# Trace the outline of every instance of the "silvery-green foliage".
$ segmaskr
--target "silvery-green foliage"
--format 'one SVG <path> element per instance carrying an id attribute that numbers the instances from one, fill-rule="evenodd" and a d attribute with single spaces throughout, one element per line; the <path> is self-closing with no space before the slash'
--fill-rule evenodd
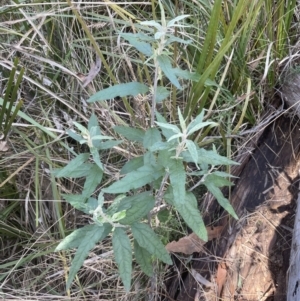
<path id="1" fill-rule="evenodd" d="M 114 252 L 120 275 L 126 289 L 130 291 L 132 266 L 132 247 L 136 255 L 136 260 L 147 275 L 151 275 L 151 256 L 171 265 L 172 260 L 153 230 L 143 222 L 155 206 L 156 196 L 152 191 L 145 191 L 145 186 L 158 181 L 162 184 L 166 184 L 168 180 L 170 184 L 163 198 L 169 205 L 174 206 L 190 228 L 203 240 L 207 241 L 207 232 L 198 207 L 195 195 L 187 190 L 186 183 L 189 176 L 186 171 L 185 164 L 193 162 L 198 169 L 191 174 L 199 176 L 202 182 L 216 198 L 222 207 L 230 213 L 233 217 L 238 218 L 228 200 L 223 196 L 219 187 L 231 185 L 227 179 L 230 175 L 215 170 L 216 165 L 228 165 L 237 163 L 217 154 L 214 150 L 210 151 L 200 148 L 192 139 L 191 135 L 196 131 L 208 125 L 215 126 L 213 122 L 203 122 L 203 112 L 189 124 L 187 124 L 178 108 L 179 126 L 169 123 L 157 112 L 157 128 L 150 128 L 145 131 L 124 126 L 115 127 L 116 132 L 126 139 L 139 143 L 145 150 L 143 155 L 127 162 L 121 170 L 124 176 L 101 190 L 97 199 L 92 197 L 105 172 L 105 167 L 101 161 L 100 151 L 103 149 L 102 144 L 110 141 L 112 146 L 120 142 L 102 134 L 94 114 L 91 117 L 88 128 L 75 124 L 80 133 L 72 132 L 72 136 L 82 143 L 86 143 L 90 149 L 90 153 L 80 154 L 72 160 L 63 168 L 54 171 L 54 175 L 59 178 L 61 177 L 86 178 L 81 195 L 64 195 L 65 200 L 77 209 L 91 215 L 94 224 L 76 230 L 64 239 L 57 247 L 56 251 L 74 248 L 78 248 L 71 266 L 67 286 L 69 288 L 77 272 L 93 247 L 112 232 L 112 239 Z M 115 194 L 116 198 L 107 209 L 105 205 L 105 193 Z M 134 238 L 134 249 L 128 235 L 131 231 Z M 129 191 L 132 196 L 125 196 Z"/>
<path id="2" fill-rule="evenodd" d="M 113 249 L 120 276 L 127 291 L 131 289 L 132 259 L 132 252 L 146 275 L 152 276 L 152 260 L 158 259 L 167 264 L 172 265 L 172 259 L 159 238 L 147 223 L 156 204 L 164 202 L 176 209 L 190 228 L 203 240 L 207 241 L 207 232 L 194 194 L 187 190 L 188 177 L 193 176 L 199 177 L 199 185 L 205 185 L 217 199 L 220 205 L 235 218 L 238 218 L 229 202 L 222 194 L 220 187 L 230 185 L 229 174 L 217 171 L 218 166 L 236 164 L 231 160 L 218 154 L 215 150 L 207 150 L 199 147 L 193 139 L 195 133 L 208 126 L 213 127 L 218 125 L 214 122 L 204 120 L 204 110 L 191 122 L 187 123 L 178 107 L 178 124 L 171 124 L 158 112 L 152 107 L 151 117 L 153 121 L 147 130 L 125 126 L 114 126 L 114 131 L 124 139 L 140 145 L 143 154 L 128 161 L 120 170 L 121 178 L 110 182 L 111 184 L 96 193 L 104 175 L 111 177 L 106 171 L 105 163 L 101 161 L 101 151 L 107 149 L 112 149 L 123 141 L 103 135 L 95 115 L 91 115 L 87 128 L 74 121 L 77 130 L 68 131 L 69 136 L 82 144 L 86 144 L 91 152 L 78 155 L 64 167 L 54 171 L 55 177 L 86 178 L 81 194 L 62 195 L 72 206 L 90 216 L 93 223 L 74 231 L 57 246 L 56 251 L 78 248 L 71 265 L 67 282 L 67 290 L 71 285 L 73 280 L 91 250 L 98 242 L 111 235 Z M 199 81 L 198 74 L 172 67 L 169 45 L 175 42 L 185 44 L 192 42 L 173 35 L 173 28 L 186 26 L 182 22 L 188 15 L 179 16 L 167 22 L 162 5 L 159 0 L 161 11 L 161 22 L 153 21 L 141 22 L 144 30 L 138 33 L 120 33 L 131 45 L 148 58 L 146 62 L 153 59 L 155 65 L 176 89 L 183 89 L 179 79 Z M 161 102 L 169 97 L 169 90 L 164 86 L 149 87 L 143 83 L 132 82 L 115 85 L 102 90 L 90 97 L 89 102 L 104 101 L 119 96 L 124 97 L 152 93 L 156 102 Z M 106 194 L 115 195 L 113 202 L 107 207 L 105 200 Z M 191 173 L 187 173 L 185 166 L 192 162 L 197 168 Z M 155 77 L 154 85 L 159 81 Z"/>

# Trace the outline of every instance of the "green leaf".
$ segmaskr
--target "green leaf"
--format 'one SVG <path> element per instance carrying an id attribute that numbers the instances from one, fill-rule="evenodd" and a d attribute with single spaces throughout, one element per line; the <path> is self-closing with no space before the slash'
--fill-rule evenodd
<path id="1" fill-rule="evenodd" d="M 130 141 L 139 142 L 143 143 L 145 133 L 143 130 L 135 128 L 131 128 L 126 126 L 115 126 L 113 129 L 119 134 L 123 136 Z"/>
<path id="2" fill-rule="evenodd" d="M 143 94 L 149 91 L 149 87 L 144 84 L 136 82 L 129 82 L 131 83 L 119 84 L 118 84 L 102 90 L 98 92 L 91 97 L 86 101 L 90 102 L 103 101 L 103 100 L 112 99 L 119 96 L 119 97 L 132 96 L 136 96 L 139 94 Z"/>
<path id="3" fill-rule="evenodd" d="M 157 142 L 153 144 L 149 149 L 149 151 L 154 152 L 162 150 L 170 149 L 172 147 L 170 143 L 164 142 Z"/>
<path id="4" fill-rule="evenodd" d="M 87 214 L 91 214 L 91 211 L 93 211 L 97 208 L 98 204 L 98 201 L 95 199 L 81 194 L 82 195 L 63 194 L 62 197 L 76 209 L 81 211 Z M 87 203 L 86 201 L 87 199 Z"/>
<path id="5" fill-rule="evenodd" d="M 126 211 L 124 210 L 119 212 L 114 213 L 112 217 L 111 218 L 112 221 L 115 222 L 122 220 L 124 217 L 125 219 L 126 213 Z"/>
<path id="6" fill-rule="evenodd" d="M 97 118 L 95 114 L 92 114 L 89 121 L 88 125 L 88 129 L 90 134 L 91 140 L 92 138 L 93 146 L 96 146 L 94 147 L 99 148 L 101 141 L 93 139 L 96 136 L 101 136 L 101 133 L 100 126 L 99 126 Z"/>
<path id="7" fill-rule="evenodd" d="M 186 195 L 185 202 L 186 203 L 182 204 L 175 203 L 175 207 L 189 227 L 194 231 L 194 233 L 198 235 L 202 240 L 206 241 L 208 240 L 207 231 L 199 210 L 198 211 L 197 205 L 197 201 L 194 195 L 190 192 L 189 191 Z"/>
<path id="8" fill-rule="evenodd" d="M 81 266 L 88 255 L 90 250 L 96 245 L 96 243 L 104 239 L 108 234 L 111 230 L 111 226 L 109 225 L 105 225 L 105 224 L 101 227 L 97 226 L 99 225 L 93 225 L 95 226 L 89 230 L 91 231 L 86 232 L 79 245 L 74 258 L 71 265 L 68 277 L 67 284 L 66 283 L 67 291 L 70 287 L 72 282 Z"/>
<path id="9" fill-rule="evenodd" d="M 165 200 L 167 204 L 174 206 L 175 206 L 173 194 L 173 190 L 171 186 L 168 186 L 168 187 L 165 192 L 164 195 L 164 200 Z"/>
<path id="10" fill-rule="evenodd" d="M 84 203 L 87 198 L 85 198 L 80 194 L 62 194 L 62 196 L 66 201 L 70 203 L 74 202 L 79 203 Z"/>
<path id="11" fill-rule="evenodd" d="M 157 164 L 164 167 L 165 169 L 169 169 L 169 166 L 173 163 L 171 157 L 173 157 L 175 155 L 175 151 L 174 151 L 163 150 L 158 153 L 157 162 Z"/>
<path id="12" fill-rule="evenodd" d="M 147 165 L 149 166 L 153 166 L 153 167 L 157 166 L 156 157 L 153 152 L 149 151 L 145 152 L 145 153 L 143 157 L 144 159 L 144 165 L 147 166 Z"/>
<path id="13" fill-rule="evenodd" d="M 156 92 L 155 99 L 156 103 L 160 103 L 165 99 L 169 97 L 170 93 L 170 92 L 167 88 L 162 86 L 158 86 Z"/>
<path id="14" fill-rule="evenodd" d="M 89 214 L 89 209 L 85 202 L 86 202 L 87 198 L 87 196 L 80 195 L 76 194 L 77 195 L 69 194 L 62 194 L 62 197 L 70 204 L 76 209 L 82 211 L 87 214 Z"/>
<path id="15" fill-rule="evenodd" d="M 99 125 L 94 126 L 95 120 L 91 119 L 89 123 L 89 132 L 90 138 L 92 142 L 92 145 L 98 149 L 100 149 L 103 142 L 102 140 L 108 140 L 106 139 L 112 140 L 113 138 L 114 137 L 102 135 L 101 132 Z"/>
<path id="16" fill-rule="evenodd" d="M 202 176 L 208 173 L 208 171 L 206 170 L 202 170 L 198 171 L 188 172 L 187 175 L 192 176 L 199 176 L 197 177 Z"/>
<path id="17" fill-rule="evenodd" d="M 176 139 L 176 140 L 178 144 L 178 138 L 180 138 L 184 136 L 184 134 L 182 133 L 178 133 L 180 134 L 176 134 L 172 136 L 168 139 L 168 143 L 169 142 Z"/>
<path id="18" fill-rule="evenodd" d="M 224 197 L 220 189 L 212 182 L 208 179 L 205 178 L 204 183 L 203 183 L 207 188 L 214 196 L 217 200 L 220 205 L 221 206 L 230 214 L 236 219 L 238 219 L 238 217 L 235 212 L 233 207 L 232 206 L 229 202 L 229 200 Z"/>
<path id="19" fill-rule="evenodd" d="M 148 252 L 167 264 L 172 265 L 172 261 L 170 256 L 162 243 L 154 232 L 148 225 L 140 223 L 135 223 L 131 225 L 132 231 L 132 232 L 135 239 L 140 246 L 148 251 Z"/>
<path id="20" fill-rule="evenodd" d="M 175 42 L 182 44 L 184 44 L 188 45 L 193 43 L 193 41 L 191 40 L 187 40 L 180 38 L 172 36 L 168 38 L 165 43 L 165 46 L 167 46 Z M 177 76 L 177 72 L 176 69 L 178 68 L 175 68 L 173 69 Z"/>
<path id="21" fill-rule="evenodd" d="M 124 230 L 120 228 L 115 228 L 114 232 L 113 233 L 112 241 L 115 259 L 118 267 L 119 273 L 125 288 L 128 293 L 130 290 L 131 285 L 132 263 L 132 253 L 131 244 L 129 239 Z"/>
<path id="22" fill-rule="evenodd" d="M 99 153 L 98 149 L 94 147 L 90 147 L 90 151 L 94 160 L 94 161 L 101 170 L 104 170 L 102 162 L 101 162 Z"/>
<path id="23" fill-rule="evenodd" d="M 98 200 L 92 197 L 89 197 L 86 203 L 86 206 L 87 210 L 89 213 L 90 215 L 98 206 Z"/>
<path id="24" fill-rule="evenodd" d="M 101 140 L 99 141 L 103 140 L 107 140 L 107 139 L 111 140 L 114 138 L 110 136 L 101 135 L 100 133 L 100 135 L 96 135 L 96 129 L 97 128 L 93 127 L 92 126 L 91 131 L 95 133 L 92 134 L 94 134 L 93 136 L 91 135 L 92 136 L 92 140 L 94 141 Z"/>
<path id="25" fill-rule="evenodd" d="M 170 124 L 166 123 L 156 122 L 156 124 L 160 127 L 164 129 L 168 129 L 173 131 L 172 136 L 173 134 L 173 133 L 180 134 L 181 132 L 179 128 L 175 125 Z"/>
<path id="26" fill-rule="evenodd" d="M 170 179 L 171 185 L 173 189 L 174 204 L 182 204 L 185 202 L 186 188 L 185 190 L 186 179 L 186 175 L 183 163 L 181 160 L 177 159 L 170 159 L 169 171 L 170 175 Z"/>
<path id="27" fill-rule="evenodd" d="M 202 148 L 198 150 L 199 163 L 200 163 L 204 162 L 213 165 L 238 165 L 241 164 L 236 162 L 232 160 L 231 160 L 226 157 L 219 155 L 217 152 L 213 151 L 208 151 Z"/>
<path id="28" fill-rule="evenodd" d="M 154 27 L 159 31 L 161 32 L 163 31 L 163 27 L 157 22 L 153 20 L 149 21 L 143 21 L 139 23 L 142 25 L 144 25 Z"/>
<path id="29" fill-rule="evenodd" d="M 88 197 L 92 194 L 93 194 L 96 189 L 97 185 L 99 185 L 101 182 L 103 174 L 103 172 L 97 165 L 93 165 L 88 175 L 87 175 L 83 190 L 82 195 Z"/>
<path id="30" fill-rule="evenodd" d="M 84 153 L 79 155 L 68 163 L 65 167 L 60 170 L 56 175 L 57 178 L 66 177 L 70 177 L 70 174 L 74 171 L 80 166 L 88 159 L 90 155 L 88 153 Z"/>
<path id="31" fill-rule="evenodd" d="M 77 248 L 80 244 L 86 235 L 96 227 L 98 228 L 98 226 L 94 224 L 90 225 L 87 225 L 81 228 L 75 230 L 61 241 L 56 248 L 55 251 L 67 250 L 70 249 Z"/>
<path id="32" fill-rule="evenodd" d="M 126 196 L 124 195 L 118 195 L 114 200 L 107 210 L 104 212 L 109 216 L 114 216 L 112 215 L 118 211 L 126 210 L 127 209 L 131 207 L 129 206 L 122 209 L 119 209 L 120 204 L 122 204 L 121 200 L 125 199 Z M 103 193 L 103 192 L 104 191 L 100 192 Z"/>
<path id="33" fill-rule="evenodd" d="M 85 212 L 83 213 L 89 214 L 92 212 L 89 212 L 95 210 L 98 205 L 98 202 L 96 202 L 97 200 L 93 198 L 88 198 L 88 196 L 84 195 L 80 194 L 82 195 L 63 194 L 62 197 L 70 204 L 76 209 Z M 87 203 L 86 201 L 87 199 Z"/>
<path id="34" fill-rule="evenodd" d="M 197 148 L 194 142 L 190 140 L 186 140 L 186 145 L 190 154 L 194 161 L 194 162 L 198 168 L 197 164 L 198 162 L 198 155 Z"/>
<path id="35" fill-rule="evenodd" d="M 102 190 L 103 192 L 115 194 L 118 193 L 124 193 L 129 191 L 132 189 L 136 189 L 141 187 L 151 182 L 160 176 L 160 174 L 153 167 L 149 166 L 143 166 L 135 171 L 128 173 L 125 177 L 109 186 L 109 187 Z"/>
<path id="36" fill-rule="evenodd" d="M 188 135 L 190 135 L 195 132 L 204 127 L 210 125 L 214 126 L 218 126 L 218 124 L 213 122 L 203 122 L 204 112 L 204 110 L 202 110 L 200 114 L 188 125 L 187 130 Z"/>
<path id="37" fill-rule="evenodd" d="M 98 206 L 102 207 L 104 203 L 104 198 L 103 193 L 101 190 L 100 193 L 98 195 Z"/>
<path id="38" fill-rule="evenodd" d="M 145 55 L 149 57 L 151 57 L 153 53 L 152 48 L 150 44 L 140 40 L 138 35 L 136 34 L 126 33 L 122 33 L 121 36 L 125 39 L 140 52 Z"/>
<path id="39" fill-rule="evenodd" d="M 117 207 L 117 208 L 116 212 L 126 210 L 132 207 L 135 203 L 136 202 L 140 199 L 140 197 L 144 195 L 144 196 L 148 196 L 149 194 L 149 192 L 142 192 L 144 193 L 134 195 L 129 197 L 124 197 L 119 203 Z"/>
<path id="40" fill-rule="evenodd" d="M 66 177 L 75 178 L 79 178 L 84 177 L 88 175 L 90 170 L 93 166 L 95 164 L 89 163 L 84 163 L 80 165 L 79 164 L 78 168 L 69 173 Z M 52 171 L 52 172 L 55 177 L 58 175 L 63 168 L 59 168 Z"/>
<path id="41" fill-rule="evenodd" d="M 157 31 L 154 35 L 155 40 L 159 40 L 160 39 L 167 34 L 165 33 L 167 32 L 162 31 L 164 32 Z"/>
<path id="42" fill-rule="evenodd" d="M 161 69 L 165 75 L 176 88 L 181 89 L 182 89 L 172 67 L 171 61 L 170 60 L 168 56 L 164 55 L 158 55 L 157 58 L 158 63 Z"/>
<path id="43" fill-rule="evenodd" d="M 154 41 L 153 37 L 152 37 L 149 35 L 141 32 L 135 33 L 128 33 L 118 32 L 120 35 L 121 36 L 125 39 L 127 39 L 127 37 L 134 37 L 140 40 L 141 41 L 152 42 Z M 150 28 L 146 28 L 144 29 L 148 29 Z M 151 30 L 152 32 L 154 31 L 152 30 Z"/>
<path id="44" fill-rule="evenodd" d="M 80 130 L 82 135 L 89 135 L 89 132 L 87 128 L 80 124 L 74 121 L 73 120 L 73 124 L 78 128 L 76 129 Z"/>
<path id="45" fill-rule="evenodd" d="M 115 146 L 116 146 L 123 142 L 122 140 L 112 140 L 114 141 L 110 141 L 100 142 L 97 147 L 100 150 L 110 149 L 113 148 Z M 94 141 L 93 144 L 95 145 Z"/>
<path id="46" fill-rule="evenodd" d="M 166 139 L 169 139 L 174 133 L 174 131 L 170 129 L 167 129 L 163 127 L 161 127 L 162 131 L 162 133 Z M 161 124 L 168 124 L 165 118 L 157 111 L 155 112 L 157 121 Z"/>
<path id="47" fill-rule="evenodd" d="M 100 128 L 98 127 L 94 127 L 94 126 L 89 129 L 90 133 L 90 138 L 92 142 L 92 146 L 98 149 L 99 149 L 102 143 L 101 139 L 97 139 L 96 137 L 100 137 L 102 136 L 100 130 Z"/>
<path id="48" fill-rule="evenodd" d="M 203 122 L 204 114 L 204 110 L 202 110 L 200 114 L 188 125 L 187 130 L 188 131 L 192 128 Z"/>
<path id="49" fill-rule="evenodd" d="M 126 217 L 122 219 L 119 221 L 121 224 L 128 225 L 138 221 L 147 215 L 153 208 L 155 204 L 155 200 L 154 197 L 147 192 L 148 193 L 142 193 L 137 196 L 136 200 L 133 204 L 132 202 L 132 207 L 126 210 Z"/>
<path id="50" fill-rule="evenodd" d="M 186 18 L 190 16 L 191 15 L 187 15 L 188 14 L 184 15 L 181 15 L 174 18 L 167 23 L 167 27 L 174 27 L 176 24 L 175 23 Z"/>
<path id="51" fill-rule="evenodd" d="M 83 137 L 80 135 L 79 135 L 73 131 L 72 130 L 68 130 L 66 131 L 69 136 L 73 139 L 78 142 L 82 141 Z"/>
<path id="52" fill-rule="evenodd" d="M 232 183 L 223 176 L 219 176 L 217 172 L 214 172 L 206 176 L 206 181 L 211 182 L 216 186 L 219 187 L 230 186 L 234 185 Z M 225 172 L 224 174 L 226 174 Z"/>
<path id="53" fill-rule="evenodd" d="M 188 136 L 197 131 L 206 126 L 218 126 L 218 124 L 214 122 L 203 122 L 201 123 L 200 123 L 191 128 L 190 127 L 190 131 L 189 129 L 187 133 Z"/>
<path id="54" fill-rule="evenodd" d="M 231 178 L 239 178 L 226 172 L 219 171 L 215 171 L 212 173 L 220 177 Z"/>
<path id="55" fill-rule="evenodd" d="M 198 148 L 197 150 L 198 154 L 198 163 L 200 164 L 204 163 L 205 164 L 209 164 L 214 166 L 219 165 L 238 165 L 240 164 L 236 162 L 231 160 L 226 157 L 220 155 L 214 151 L 209 151 L 202 148 Z M 181 155 L 183 158 L 185 162 L 194 162 L 193 158 L 191 156 L 188 152 L 182 152 Z"/>
<path id="56" fill-rule="evenodd" d="M 161 135 L 158 129 L 156 128 L 149 128 L 146 132 L 144 138 L 143 144 L 144 148 L 148 149 L 154 144 L 157 142 L 163 141 L 162 140 Z"/>
<path id="57" fill-rule="evenodd" d="M 90 117 L 88 124 L 88 129 L 90 132 L 92 127 L 98 128 L 98 135 L 102 134 L 101 133 L 97 118 L 95 114 L 93 113 Z"/>
<path id="58" fill-rule="evenodd" d="M 141 157 L 136 157 L 125 163 L 125 164 L 122 168 L 120 172 L 121 175 L 123 175 L 133 171 L 136 170 L 144 165 L 144 161 L 143 156 L 139 156 Z"/>
<path id="59" fill-rule="evenodd" d="M 137 242 L 138 241 L 134 240 L 134 252 L 137 263 L 139 264 L 142 270 L 147 276 L 151 277 L 153 274 L 153 269 L 152 264 L 151 255 L 146 249 L 141 247 Z"/>
<path id="60" fill-rule="evenodd" d="M 178 115 L 180 123 L 180 124 L 182 131 L 182 132 L 186 130 L 186 123 L 182 115 L 180 108 L 178 106 Z"/>

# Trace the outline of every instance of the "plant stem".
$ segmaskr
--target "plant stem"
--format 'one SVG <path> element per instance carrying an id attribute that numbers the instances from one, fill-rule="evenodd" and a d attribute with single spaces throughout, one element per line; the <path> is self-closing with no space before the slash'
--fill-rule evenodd
<path id="1" fill-rule="evenodd" d="M 156 109 L 156 100 L 157 86 L 158 78 L 159 66 L 157 60 L 155 60 L 155 72 L 154 79 L 153 94 L 152 98 L 151 115 L 151 128 L 154 127 L 154 121 Z"/>

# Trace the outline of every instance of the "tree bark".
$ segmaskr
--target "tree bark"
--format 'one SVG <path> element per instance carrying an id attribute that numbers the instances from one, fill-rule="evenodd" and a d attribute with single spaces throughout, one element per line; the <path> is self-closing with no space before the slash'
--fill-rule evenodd
<path id="1" fill-rule="evenodd" d="M 297 202 L 297 207 L 295 219 L 293 235 L 292 242 L 290 258 L 290 265 L 288 273 L 288 280 L 287 297 L 287 301 L 296 301 L 300 300 L 300 194 L 299 192 Z"/>

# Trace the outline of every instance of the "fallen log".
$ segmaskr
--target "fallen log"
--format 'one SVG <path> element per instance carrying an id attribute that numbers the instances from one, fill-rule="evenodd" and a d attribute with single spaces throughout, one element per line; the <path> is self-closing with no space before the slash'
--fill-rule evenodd
<path id="1" fill-rule="evenodd" d="M 295 218 L 294 228 L 291 248 L 290 263 L 288 274 L 287 301 L 300 301 L 300 194 L 299 192 L 297 202 L 297 208 Z"/>
<path id="2" fill-rule="evenodd" d="M 168 290 L 170 300 L 190 301 L 199 300 L 227 300 L 248 300 L 252 301 L 263 300 L 286 301 L 286 276 L 289 265 L 291 230 L 291 225 L 294 203 L 298 195 L 298 187 L 295 183 L 299 180 L 298 172 L 300 164 L 299 156 L 300 142 L 299 122 L 290 117 L 282 115 L 271 123 L 262 132 L 238 173 L 239 177 L 231 193 L 231 202 L 240 219 L 237 222 L 224 211 L 214 226 L 225 226 L 220 238 L 206 244 L 203 252 L 195 254 L 190 268 L 212 283 L 214 283 L 214 287 L 205 287 L 195 279 L 192 273 L 183 272 L 183 279 L 170 278 L 172 291 Z M 205 220 L 208 225 L 211 217 L 215 212 L 217 206 L 214 201 L 209 207 Z"/>

